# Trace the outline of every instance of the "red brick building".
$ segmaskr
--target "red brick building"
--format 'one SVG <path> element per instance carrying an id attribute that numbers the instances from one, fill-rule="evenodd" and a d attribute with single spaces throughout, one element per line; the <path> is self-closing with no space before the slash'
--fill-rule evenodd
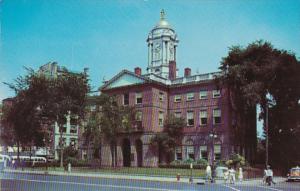
<path id="1" fill-rule="evenodd" d="M 158 132 L 162 132 L 164 121 L 170 113 L 184 118 L 187 124 L 184 128 L 184 137 L 180 145 L 175 149 L 174 160 L 185 160 L 191 158 L 195 160 L 200 159 L 206 159 L 209 161 L 227 159 L 232 152 L 236 151 L 238 146 L 234 142 L 235 138 L 232 133 L 234 117 L 230 108 L 228 92 L 226 87 L 217 88 L 214 79 L 217 76 L 223 74 L 219 73 L 200 74 L 192 75 L 191 68 L 185 68 L 183 77 L 177 77 L 176 56 L 176 50 L 179 41 L 175 32 L 166 20 L 164 12 L 162 10 L 160 20 L 156 26 L 152 29 L 147 39 L 148 47 L 148 62 L 147 73 L 143 74 L 142 69 L 138 67 L 134 69 L 134 73 L 125 69 L 108 81 L 100 88 L 101 92 L 117 96 L 119 104 L 133 106 L 140 116 L 137 120 L 140 125 L 136 126 L 135 132 L 128 134 L 120 134 L 117 144 L 117 166 L 156 166 L 160 163 L 165 163 L 165 157 L 152 150 L 149 145 L 151 138 Z M 111 165 L 110 143 L 104 142 L 101 151 L 102 161 L 102 165 Z M 250 139 L 256 140 L 256 132 Z"/>

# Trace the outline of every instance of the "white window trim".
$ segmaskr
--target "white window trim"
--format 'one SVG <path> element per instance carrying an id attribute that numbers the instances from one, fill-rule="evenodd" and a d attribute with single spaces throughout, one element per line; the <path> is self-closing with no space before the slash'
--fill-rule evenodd
<path id="1" fill-rule="evenodd" d="M 186 94 L 186 101 L 191 101 L 195 99 L 195 95 L 194 92 L 190 92 Z M 193 96 L 188 96 L 191 95 Z"/>
<path id="2" fill-rule="evenodd" d="M 222 113 L 220 108 L 214 108 L 213 111 L 213 124 L 221 124 L 222 122 Z M 216 123 L 215 121 L 215 117 L 220 117 L 221 120 L 220 123 Z M 217 115 L 215 114 L 215 110 L 219 110 L 219 113 L 221 114 Z"/>
<path id="3" fill-rule="evenodd" d="M 221 96 L 221 90 L 213 90 L 213 98 L 220 98 Z M 216 93 L 217 92 L 219 93 Z M 217 94 L 217 95 L 216 96 L 216 94 Z"/>
<path id="4" fill-rule="evenodd" d="M 174 102 L 181 102 L 182 100 L 182 95 L 175 95 L 174 98 Z M 180 97 L 180 100 L 177 100 L 178 97 Z"/>
<path id="5" fill-rule="evenodd" d="M 195 124 L 194 111 L 188 111 L 186 115 L 187 115 L 186 120 L 187 118 L 187 126 L 189 127 L 193 127 Z M 194 124 L 193 125 L 189 125 L 188 120 L 189 122 L 188 114 L 190 113 L 194 114 L 191 116 L 193 116 L 192 120 L 193 118 Z"/>
<path id="6" fill-rule="evenodd" d="M 138 104 L 143 104 L 141 103 L 137 103 L 138 96 L 136 96 L 140 94 L 142 96 L 140 98 L 144 99 L 143 98 L 143 94 L 141 92 L 137 92 L 135 95 L 135 103 Z M 142 100 L 142 102 L 143 102 L 143 101 Z"/>
<path id="7" fill-rule="evenodd" d="M 199 115 L 199 124 L 202 126 L 204 126 L 208 124 L 208 114 L 207 110 L 200 110 Z M 206 124 L 202 124 L 201 118 L 202 120 L 202 118 L 206 118 L 207 122 L 206 120 Z M 206 117 L 201 116 L 201 112 L 206 112 Z"/>
<path id="8" fill-rule="evenodd" d="M 142 121 L 143 115 L 142 111 L 137 111 L 136 114 L 135 120 L 138 121 Z M 140 119 L 138 119 L 137 115 L 138 117 L 138 113 L 140 113 Z"/>
<path id="9" fill-rule="evenodd" d="M 125 106 L 129 105 L 129 93 L 127 93 L 128 95 L 128 104 L 125 105 L 125 94 L 123 94 L 123 105 Z"/>
<path id="10" fill-rule="evenodd" d="M 202 100 L 208 99 L 208 91 L 206 90 L 201 90 L 199 93 L 199 99 L 203 99 Z M 206 92 L 206 96 L 202 98 L 201 96 L 201 92 Z"/>
<path id="11" fill-rule="evenodd" d="M 163 102 L 164 100 L 164 93 L 163 92 L 159 92 L 159 101 Z"/>
<path id="12" fill-rule="evenodd" d="M 163 127 L 164 125 L 164 114 L 161 110 L 159 113 L 158 122 L 160 127 Z M 160 124 L 160 119 L 162 119 L 162 124 Z M 160 118 L 161 117 L 163 118 Z"/>

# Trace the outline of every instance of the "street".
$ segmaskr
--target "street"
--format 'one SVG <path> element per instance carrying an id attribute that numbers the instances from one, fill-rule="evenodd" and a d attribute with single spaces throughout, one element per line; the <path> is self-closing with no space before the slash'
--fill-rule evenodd
<path id="1" fill-rule="evenodd" d="M 3 191 L 56 191 L 60 190 L 75 191 L 95 191 L 103 190 L 126 191 L 135 190 L 164 191 L 170 190 L 179 191 L 210 190 L 227 191 L 264 191 L 268 190 L 273 191 L 295 191 L 300 189 L 300 183 L 290 183 L 282 182 L 269 187 L 257 184 L 243 183 L 234 185 L 224 184 L 207 184 L 203 185 L 183 183 L 171 182 L 148 181 L 140 180 L 130 180 L 110 178 L 81 177 L 77 176 L 53 175 L 23 174 L 18 173 L 1 173 L 1 179 L 0 190 Z"/>

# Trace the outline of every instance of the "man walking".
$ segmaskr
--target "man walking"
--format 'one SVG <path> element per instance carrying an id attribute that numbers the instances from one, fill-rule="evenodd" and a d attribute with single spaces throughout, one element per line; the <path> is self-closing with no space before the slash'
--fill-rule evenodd
<path id="1" fill-rule="evenodd" d="M 232 166 L 229 171 L 229 179 L 231 184 L 234 184 L 235 182 L 235 173 L 236 173 L 234 169 L 233 168 Z"/>
<path id="2" fill-rule="evenodd" d="M 206 181 L 208 182 L 212 180 L 212 173 L 210 165 L 207 165 L 206 170 Z"/>
<path id="3" fill-rule="evenodd" d="M 270 169 L 270 165 L 267 166 L 266 175 L 266 180 L 268 181 L 266 181 L 270 187 L 271 183 L 276 184 L 273 179 L 273 172 L 271 168 Z"/>

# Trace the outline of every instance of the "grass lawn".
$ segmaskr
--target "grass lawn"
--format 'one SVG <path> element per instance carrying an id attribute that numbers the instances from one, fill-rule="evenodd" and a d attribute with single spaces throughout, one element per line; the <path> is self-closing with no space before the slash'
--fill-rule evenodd
<path id="1" fill-rule="evenodd" d="M 190 176 L 192 170 L 188 169 L 183 169 L 163 168 L 152 168 L 132 167 L 127 167 L 119 168 L 121 167 L 115 168 L 93 168 L 95 169 L 90 168 L 78 167 L 74 167 L 73 169 L 72 167 L 72 172 L 93 173 L 113 173 L 122 174 L 139 175 L 160 176 L 169 176 L 176 177 L 176 176 L 179 172 L 181 176 Z M 205 175 L 205 170 L 199 169 L 193 169 L 192 172 L 194 177 L 204 177 Z M 64 169 L 63 168 L 55 167 L 49 167 L 48 170 L 51 171 L 64 171 Z M 45 170 L 45 168 L 35 168 L 35 170 Z M 29 171 L 32 168 L 28 168 Z"/>

